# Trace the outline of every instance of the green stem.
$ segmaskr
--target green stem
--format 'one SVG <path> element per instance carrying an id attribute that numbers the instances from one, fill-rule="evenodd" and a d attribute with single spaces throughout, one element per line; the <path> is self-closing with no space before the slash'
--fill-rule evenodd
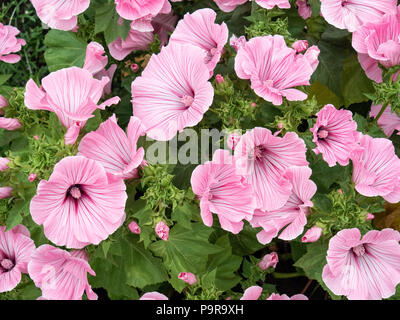
<path id="1" fill-rule="evenodd" d="M 377 123 L 379 119 L 382 115 L 388 106 L 389 105 L 389 101 L 387 101 L 382 107 L 375 119 L 376 124 Z"/>
<path id="2" fill-rule="evenodd" d="M 300 272 L 286 273 L 273 272 L 272 275 L 277 279 L 284 279 L 300 277 L 305 276 L 305 274 Z"/>

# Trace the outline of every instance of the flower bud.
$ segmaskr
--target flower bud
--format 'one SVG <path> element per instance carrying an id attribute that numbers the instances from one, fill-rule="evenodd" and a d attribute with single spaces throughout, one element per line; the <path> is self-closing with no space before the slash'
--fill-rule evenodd
<path id="1" fill-rule="evenodd" d="M 322 234 L 322 228 L 315 226 L 314 226 L 308 230 L 307 231 L 302 238 L 302 242 L 305 243 L 314 242 L 318 240 Z"/>
<path id="2" fill-rule="evenodd" d="M 7 170 L 8 168 L 8 163 L 11 161 L 7 158 L 0 158 L 0 172 L 3 171 Z"/>
<path id="3" fill-rule="evenodd" d="M 35 173 L 31 173 L 28 178 L 29 181 L 32 182 L 37 178 L 37 175 Z"/>
<path id="4" fill-rule="evenodd" d="M 12 194 L 12 188 L 10 187 L 0 187 L 0 199 L 2 199 L 10 197 Z"/>
<path id="5" fill-rule="evenodd" d="M 141 233 L 141 229 L 138 224 L 134 221 L 132 221 L 128 226 L 129 229 L 132 233 L 139 234 Z"/>
<path id="6" fill-rule="evenodd" d="M 194 274 L 189 272 L 181 272 L 178 276 L 178 278 L 182 280 L 191 285 L 192 285 L 197 282 L 197 280 Z"/>
<path id="7" fill-rule="evenodd" d="M 298 53 L 305 51 L 308 47 L 308 43 L 307 40 L 297 40 L 292 44 L 292 48 L 296 50 L 297 54 Z"/>
<path id="8" fill-rule="evenodd" d="M 169 236 L 169 228 L 166 224 L 165 222 L 161 221 L 156 225 L 155 230 L 156 233 L 162 240 L 167 241 Z"/>
<path id="9" fill-rule="evenodd" d="M 278 255 L 276 252 L 272 252 L 272 253 L 265 255 L 262 259 L 258 264 L 258 265 L 262 270 L 266 270 L 270 267 L 271 267 L 275 268 L 277 264 L 279 261 Z"/>

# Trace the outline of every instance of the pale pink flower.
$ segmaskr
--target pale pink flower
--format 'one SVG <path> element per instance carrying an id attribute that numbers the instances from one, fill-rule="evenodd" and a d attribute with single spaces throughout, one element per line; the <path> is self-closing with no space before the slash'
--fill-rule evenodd
<path id="1" fill-rule="evenodd" d="M 178 278 L 182 280 L 190 285 L 196 284 L 197 280 L 194 274 L 189 272 L 181 272 L 180 274 L 179 272 Z"/>
<path id="2" fill-rule="evenodd" d="M 0 187 L 0 199 L 2 199 L 6 198 L 11 197 L 12 193 L 12 190 L 14 190 L 10 187 Z"/>
<path id="3" fill-rule="evenodd" d="M 296 4 L 298 8 L 298 12 L 301 17 L 305 20 L 311 17 L 312 13 L 311 6 L 309 5 L 307 0 L 296 0 Z"/>
<path id="4" fill-rule="evenodd" d="M 148 50 L 149 46 L 153 41 L 154 37 L 152 32 L 142 32 L 130 29 L 128 36 L 125 40 L 119 37 L 108 45 L 109 50 L 112 57 L 120 62 L 122 60 L 132 52 L 139 50 Z"/>
<path id="5" fill-rule="evenodd" d="M 327 104 L 317 114 L 317 120 L 315 126 L 309 130 L 313 133 L 313 141 L 318 147 L 312 150 L 317 154 L 322 154 L 323 159 L 327 162 L 330 167 L 334 166 L 338 163 L 343 166 L 348 165 L 351 152 L 358 146 L 357 142 L 358 138 L 357 127 L 357 123 L 352 118 L 352 112 L 344 109 L 337 110 L 333 105 Z"/>
<path id="6" fill-rule="evenodd" d="M 398 131 L 396 135 L 400 135 L 400 118 L 397 114 L 397 113 L 391 110 L 391 105 L 388 105 L 378 120 L 378 124 L 381 128 L 382 130 L 388 138 L 393 134 L 395 130 Z M 371 106 L 370 117 L 376 118 L 382 107 L 382 105 L 376 105 L 372 104 Z"/>
<path id="7" fill-rule="evenodd" d="M 162 46 L 164 46 L 168 43 L 169 33 L 173 31 L 178 20 L 178 16 L 174 15 L 172 11 L 168 14 L 160 14 L 153 18 L 151 22 L 154 30 L 153 31 L 154 34 L 157 34 Z"/>
<path id="8" fill-rule="evenodd" d="M 96 42 L 90 42 L 87 46 L 86 51 L 86 55 L 83 67 L 83 69 L 85 69 L 92 73 L 94 75 L 98 73 L 103 70 L 106 66 L 108 62 L 108 58 L 102 45 Z"/>
<path id="9" fill-rule="evenodd" d="M 114 97 L 107 100 L 99 105 L 97 104 L 103 94 L 103 90 L 110 80 L 107 76 L 99 80 L 94 79 L 91 73 L 87 70 L 75 67 L 72 67 L 59 70 L 51 73 L 42 80 L 42 86 L 40 89 L 31 78 L 26 85 L 25 100 L 25 104 L 29 109 L 36 110 L 46 110 L 55 112 L 61 122 L 68 130 L 65 136 L 65 144 L 74 144 L 78 137 L 81 128 L 83 128 L 89 118 L 93 117 L 93 112 L 97 109 L 102 109 L 113 104 L 117 104 L 121 99 L 118 97 Z"/>
<path id="10" fill-rule="evenodd" d="M 9 159 L 4 157 L 0 157 L 0 172 L 3 171 L 7 170 L 9 168 L 8 165 L 8 164 L 10 161 Z"/>
<path id="11" fill-rule="evenodd" d="M 230 39 L 230 45 L 237 51 L 247 43 L 245 36 L 241 36 L 238 38 L 233 34 Z"/>
<path id="12" fill-rule="evenodd" d="M 215 78 L 218 85 L 224 82 L 225 82 L 224 78 L 221 74 L 217 74 Z"/>
<path id="13" fill-rule="evenodd" d="M 254 214 L 253 218 L 250 222 L 253 227 L 261 227 L 264 229 L 257 234 L 257 238 L 260 243 L 265 244 L 271 242 L 273 238 L 277 236 L 282 229 L 284 230 L 279 234 L 279 238 L 285 240 L 293 240 L 302 233 L 307 222 L 306 216 L 309 212 L 309 208 L 313 206 L 311 199 L 316 192 L 317 188 L 314 182 L 309 179 L 312 173 L 311 168 L 305 167 L 299 167 L 293 166 L 288 168 L 281 177 L 291 184 L 291 193 L 286 203 L 281 207 L 277 209 L 269 211 L 256 210 Z"/>
<path id="14" fill-rule="evenodd" d="M 35 173 L 31 173 L 28 178 L 29 181 L 32 182 L 35 180 L 36 180 L 37 176 Z"/>
<path id="15" fill-rule="evenodd" d="M 234 150 L 239 141 L 241 137 L 241 134 L 238 132 L 233 132 L 228 135 L 227 142 L 228 147 L 232 150 Z"/>
<path id="16" fill-rule="evenodd" d="M 257 208 L 267 211 L 279 209 L 287 203 L 289 198 L 292 193 L 292 187 L 291 182 L 282 176 L 290 166 L 304 166 L 308 165 L 306 158 L 306 147 L 304 141 L 294 132 L 287 132 L 284 137 L 274 136 L 269 129 L 257 127 L 243 135 L 240 140 L 235 149 L 236 169 L 238 173 L 245 176 L 245 181 L 252 186 L 253 192 L 257 201 Z"/>
<path id="17" fill-rule="evenodd" d="M 200 48 L 204 51 L 204 61 L 207 65 L 210 71 L 214 70 L 215 67 L 219 61 L 222 54 L 224 46 L 227 42 L 228 38 L 228 28 L 224 22 L 220 25 L 215 23 L 216 13 L 211 9 L 205 8 L 196 11 L 191 14 L 187 13 L 182 20 L 179 21 L 174 32 L 173 33 L 170 38 L 170 43 L 186 44 L 193 45 Z"/>
<path id="18" fill-rule="evenodd" d="M 261 295 L 263 289 L 259 286 L 251 286 L 244 291 L 243 296 L 239 299 L 242 300 L 258 300 Z"/>
<path id="19" fill-rule="evenodd" d="M 245 3 L 250 0 L 214 0 L 214 1 L 217 5 L 221 11 L 227 12 L 231 12 L 232 11 L 238 6 Z"/>
<path id="20" fill-rule="evenodd" d="M 235 71 L 240 79 L 251 79 L 251 86 L 255 93 L 266 100 L 271 102 L 275 105 L 282 105 L 282 97 L 286 97 L 289 101 L 299 101 L 307 99 L 307 94 L 299 90 L 292 88 L 295 87 L 310 84 L 310 78 L 315 69 L 318 64 L 318 51 L 315 50 L 315 46 L 311 47 L 304 55 L 300 54 L 296 54 L 296 50 L 287 47 L 286 43 L 283 36 L 277 35 L 273 36 L 256 37 L 251 39 L 239 50 L 235 59 Z M 309 50 L 312 54 L 306 54 Z"/>
<path id="21" fill-rule="evenodd" d="M 297 294 L 290 297 L 285 294 L 280 295 L 275 293 L 273 293 L 265 300 L 308 300 L 308 299 L 305 295 L 301 294 Z"/>
<path id="22" fill-rule="evenodd" d="M 243 219 L 251 220 L 255 207 L 255 200 L 253 195 L 251 186 L 243 182 L 241 176 L 237 175 L 233 157 L 230 155 L 228 150 L 222 150 L 220 149 L 215 151 L 212 161 L 208 161 L 203 164 L 196 167 L 191 176 L 191 184 L 193 191 L 200 200 L 201 217 L 205 225 L 211 227 L 213 223 L 212 213 L 217 214 L 222 228 L 235 234 L 239 233 L 243 227 Z"/>
<path id="23" fill-rule="evenodd" d="M 367 215 L 366 220 L 369 221 L 374 219 L 375 217 L 373 214 L 369 213 L 367 213 Z"/>
<path id="24" fill-rule="evenodd" d="M 275 252 L 273 252 L 269 254 L 266 254 L 258 264 L 258 265 L 262 270 L 266 270 L 271 267 L 274 268 L 276 268 L 276 266 L 279 261 L 278 254 Z"/>
<path id="25" fill-rule="evenodd" d="M 38 224 L 44 226 L 44 232 L 47 238 L 57 245 L 80 249 L 89 244 L 98 244 L 120 227 L 125 219 L 125 204 L 127 197 L 123 180 L 107 173 L 99 162 L 80 156 L 63 158 L 55 167 L 48 181 L 42 180 L 38 186 L 37 193 L 33 198 L 30 205 L 30 210 L 33 220 Z"/>
<path id="26" fill-rule="evenodd" d="M 91 159 L 95 160 L 102 165 L 107 172 L 125 179 L 130 179 L 136 176 L 135 170 L 142 163 L 144 156 L 144 148 L 137 148 L 137 142 L 140 136 L 144 134 L 144 128 L 139 119 L 135 117 L 131 117 L 127 128 L 127 134 L 118 126 L 115 114 L 106 121 L 101 124 L 97 130 L 89 133 L 83 137 L 79 145 L 79 154 Z"/>
<path id="27" fill-rule="evenodd" d="M 308 44 L 307 40 L 297 40 L 292 44 L 292 48 L 296 50 L 297 53 L 300 53 L 304 51 L 308 48 Z"/>
<path id="28" fill-rule="evenodd" d="M 138 300 L 168 300 L 168 296 L 167 298 L 165 295 L 158 292 L 148 292 L 144 294 L 143 294 L 141 298 Z"/>
<path id="29" fill-rule="evenodd" d="M 317 68 L 319 64 L 319 62 L 318 58 L 320 53 L 320 50 L 316 45 L 312 46 L 304 53 L 304 57 L 309 63 L 313 71 L 314 72 Z"/>
<path id="30" fill-rule="evenodd" d="M 355 189 L 361 194 L 368 197 L 381 196 L 387 201 L 392 203 L 396 203 L 400 201 L 400 160 L 395 153 L 394 147 L 391 141 L 385 138 L 373 138 L 367 135 L 360 134 L 360 148 L 354 151 L 351 156 L 353 164 L 353 175 L 352 179 L 355 184 Z"/>
<path id="31" fill-rule="evenodd" d="M 290 6 L 289 0 L 255 0 L 256 3 L 262 7 L 266 9 L 271 9 L 275 7 L 276 6 L 279 8 L 283 9 L 287 9 L 291 7 Z"/>
<path id="32" fill-rule="evenodd" d="M 16 36 L 21 32 L 17 28 L 8 25 L 4 25 L 0 22 L 0 61 L 13 64 L 19 62 L 21 58 L 15 53 L 20 51 L 22 46 L 26 45 L 26 41 L 23 39 L 17 39 Z"/>
<path id="33" fill-rule="evenodd" d="M 379 67 L 378 63 L 387 68 L 400 64 L 400 14 L 393 13 L 391 14 L 387 14 L 377 21 L 373 22 L 369 21 L 359 28 L 353 33 L 352 42 L 353 47 L 358 53 L 359 60 L 361 65 L 364 69 L 368 77 L 377 82 L 382 82 L 382 71 Z"/>
<path id="34" fill-rule="evenodd" d="M 42 22 L 46 24 L 53 29 L 57 29 L 61 30 L 68 31 L 72 30 L 77 27 L 77 16 L 85 11 L 89 6 L 91 0 L 72 0 L 68 1 L 50 0 L 30 0 L 34 7 L 38 16 Z"/>
<path id="35" fill-rule="evenodd" d="M 212 103 L 214 93 L 212 85 L 209 81 L 210 75 L 208 68 L 204 63 L 204 55 L 202 50 L 195 46 L 170 43 L 167 47 L 163 47 L 158 55 L 153 55 L 143 72 L 141 77 L 137 77 L 132 84 L 132 92 L 133 114 L 141 120 L 146 129 L 146 134 L 153 139 L 165 141 L 172 139 L 178 131 L 182 132 L 185 127 L 192 127 L 200 122 L 204 114 Z"/>
<path id="36" fill-rule="evenodd" d="M 95 277 L 95 273 L 88 263 L 88 256 L 84 250 L 76 250 L 69 252 L 46 244 L 37 248 L 33 255 L 28 265 L 29 275 L 37 286 L 42 290 L 42 299 L 47 300 L 81 300 L 85 291 L 88 300 L 97 300 L 97 295 L 93 291 L 87 279 L 87 272 Z"/>
<path id="37" fill-rule="evenodd" d="M 28 273 L 27 266 L 36 247 L 34 243 L 30 238 L 30 234 L 27 228 L 23 225 L 19 225 L 8 231 L 6 231 L 6 226 L 0 226 L 0 293 L 13 290 L 21 280 L 21 273 Z"/>
<path id="38" fill-rule="evenodd" d="M 340 29 L 346 29 L 350 32 L 353 32 L 362 25 L 367 22 L 373 22 L 377 21 L 386 13 L 395 13 L 396 11 L 397 0 L 378 0 L 380 1 L 372 0 L 321 0 L 321 13 L 327 22 Z"/>
<path id="39" fill-rule="evenodd" d="M 134 221 L 133 221 L 129 223 L 128 227 L 131 232 L 136 234 L 140 234 L 141 233 L 141 229 L 138 224 Z"/>
<path id="40" fill-rule="evenodd" d="M 94 75 L 94 78 L 100 80 L 104 77 L 106 77 L 110 79 L 110 80 L 105 86 L 103 90 L 103 98 L 105 94 L 106 95 L 110 95 L 111 93 L 112 86 L 112 82 L 114 75 L 115 72 L 117 68 L 117 66 L 116 64 L 112 64 L 108 69 L 103 69 L 99 72 Z"/>
<path id="41" fill-rule="evenodd" d="M 301 240 L 304 243 L 316 242 L 321 236 L 322 234 L 322 228 L 315 226 L 314 226 L 308 230 L 307 231 L 303 236 Z"/>
<path id="42" fill-rule="evenodd" d="M 169 228 L 165 222 L 163 221 L 159 221 L 156 226 L 155 229 L 156 234 L 162 239 L 162 240 L 167 241 L 169 236 Z"/>
<path id="43" fill-rule="evenodd" d="M 327 265 L 323 268 L 322 278 L 329 289 L 336 295 L 343 295 L 352 300 L 379 300 L 383 298 L 388 298 L 395 293 L 397 284 L 400 282 L 400 245 L 399 247 L 400 236 L 399 232 L 392 229 L 374 230 L 368 232 L 362 237 L 360 232 L 357 228 L 341 230 L 330 240 L 327 255 Z"/>

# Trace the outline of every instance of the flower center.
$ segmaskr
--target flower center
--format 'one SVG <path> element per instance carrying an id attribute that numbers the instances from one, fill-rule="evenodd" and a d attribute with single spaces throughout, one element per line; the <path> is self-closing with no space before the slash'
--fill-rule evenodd
<path id="1" fill-rule="evenodd" d="M 80 199 L 82 195 L 81 190 L 79 186 L 80 185 L 73 185 L 73 187 L 72 185 L 68 191 L 68 194 L 72 196 L 73 198 L 78 200 L 79 199 Z"/>
<path id="2" fill-rule="evenodd" d="M 359 257 L 364 255 L 365 253 L 365 248 L 363 244 L 361 244 L 357 246 L 352 248 L 353 252 Z"/>
<path id="3" fill-rule="evenodd" d="M 194 100 L 194 98 L 193 97 L 188 95 L 184 95 L 181 99 L 181 100 L 183 103 L 185 107 L 190 107 L 192 104 Z"/>
<path id="4" fill-rule="evenodd" d="M 263 158 L 264 157 L 265 149 L 261 146 L 257 146 L 256 148 L 255 146 L 254 153 L 254 158 L 255 160 L 259 160 Z"/>
<path id="5" fill-rule="evenodd" d="M 323 129 L 320 129 L 317 133 L 318 138 L 321 139 L 325 139 L 327 138 L 329 134 L 327 130 Z"/>
<path id="6" fill-rule="evenodd" d="M 5 270 L 9 270 L 13 268 L 14 267 L 14 263 L 9 259 L 5 258 L 7 259 L 3 259 L 0 263 L 0 264 Z"/>

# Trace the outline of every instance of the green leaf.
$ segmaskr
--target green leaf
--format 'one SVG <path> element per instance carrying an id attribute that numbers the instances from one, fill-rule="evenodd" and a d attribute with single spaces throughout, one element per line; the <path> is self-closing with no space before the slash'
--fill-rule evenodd
<path id="1" fill-rule="evenodd" d="M 50 72 L 52 72 L 60 69 L 74 66 L 81 67 L 83 66 L 84 61 L 86 53 L 86 42 L 80 39 L 72 32 L 58 30 L 54 30 L 54 29 L 49 31 L 45 38 L 44 43 L 47 48 L 44 54 L 45 60 L 48 66 Z"/>
<path id="2" fill-rule="evenodd" d="M 315 17 L 319 16 L 320 12 L 320 8 L 321 4 L 320 0 L 308 0 L 308 4 L 310 5 L 312 13 L 312 16 Z"/>
<path id="3" fill-rule="evenodd" d="M 231 243 L 232 244 L 233 252 L 236 255 L 243 256 L 252 254 L 257 251 L 263 248 L 265 246 L 258 242 L 256 235 L 261 229 L 257 228 L 252 228 L 249 224 L 245 223 L 243 230 L 239 233 L 235 235 L 233 234 L 229 234 Z"/>
<path id="4" fill-rule="evenodd" d="M 29 207 L 30 201 L 18 200 L 14 205 L 10 211 L 9 211 L 6 223 L 7 227 L 6 230 L 10 230 L 11 229 L 22 222 L 23 216 L 29 214 Z"/>
<path id="5" fill-rule="evenodd" d="M 172 212 L 171 216 L 172 220 L 173 220 L 177 222 L 185 228 L 190 229 L 191 229 L 191 218 L 193 213 L 198 212 L 199 212 L 199 208 L 187 202 L 184 203 L 184 204 L 178 207 Z"/>
<path id="6" fill-rule="evenodd" d="M 1 74 L 0 77 L 0 86 L 7 82 L 7 80 L 13 75 L 11 74 Z"/>
<path id="7" fill-rule="evenodd" d="M 323 105 L 330 104 L 337 106 L 339 106 L 343 105 L 343 100 L 335 94 L 325 85 L 324 85 L 318 81 L 314 81 L 314 82 L 308 89 L 308 94 L 310 99 L 314 96 L 315 96 L 319 105 Z"/>
<path id="8" fill-rule="evenodd" d="M 333 167 L 329 167 L 327 163 L 322 159 L 321 155 L 318 155 L 319 160 L 315 161 L 310 161 L 310 166 L 312 170 L 312 174 L 311 179 L 313 181 L 317 184 L 318 191 L 322 193 L 328 193 L 331 185 L 336 182 L 342 181 L 347 175 L 346 167 L 344 167 L 337 165 Z"/>

